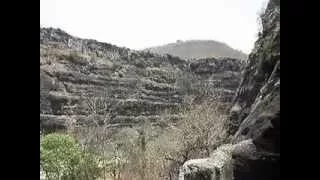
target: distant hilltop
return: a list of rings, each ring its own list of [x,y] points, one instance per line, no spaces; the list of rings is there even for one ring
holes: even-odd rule
[[[248,56],[244,53],[238,50],[236,50],[224,43],[212,40],[190,40],[186,41],[178,40],[174,43],[171,43],[160,46],[157,46],[144,49],[145,51],[149,51],[153,53],[164,54],[170,54],[174,56],[177,56],[181,58],[188,59],[210,58],[211,57],[227,57],[239,59],[244,60],[246,60]]]

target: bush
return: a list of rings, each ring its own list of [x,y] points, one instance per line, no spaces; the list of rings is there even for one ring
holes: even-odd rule
[[[82,152],[75,139],[68,135],[53,133],[45,136],[40,139],[40,166],[44,172],[47,179],[62,179],[66,180],[71,179],[96,179],[99,174],[99,170],[98,166],[97,159],[93,154]]]
[[[181,112],[182,116],[182,120],[179,121],[176,126],[170,129],[166,129],[160,136],[148,144],[146,156],[147,162],[146,174],[153,176],[151,179],[163,179],[163,177],[176,178],[179,172],[179,167],[183,165],[183,163],[190,159],[207,157],[219,146],[227,142],[227,130],[226,117],[223,113],[219,111],[219,105],[207,103],[204,103],[200,105],[194,105],[187,109]]]
[[[215,103],[209,103],[205,102],[199,105],[193,105],[191,109],[183,112],[183,119],[178,126],[179,126],[180,131],[177,133],[181,143],[182,143],[183,151],[189,151],[191,152],[195,150],[204,151],[205,156],[209,156],[212,151],[217,147],[226,142],[227,135],[226,116],[220,111],[219,104]]]
[[[99,177],[100,177],[102,169],[99,167],[99,163],[98,162],[101,158],[90,153],[81,153],[80,163],[79,164],[76,169],[76,174],[74,174],[75,179],[80,180],[93,180],[98,178]]]
[[[139,127],[130,128],[126,128],[119,130],[114,130],[108,129],[105,125],[93,128],[91,132],[89,129],[75,133],[86,149],[92,153],[98,154],[100,158],[101,167],[103,171],[102,175],[106,178],[129,180],[158,180],[167,178],[172,179],[177,178],[180,166],[189,159],[207,157],[220,145],[228,142],[227,135],[226,115],[220,109],[221,104],[203,103],[199,105],[194,104],[180,111],[180,121],[172,122],[167,114],[163,116],[163,122],[167,124],[166,128],[156,127],[147,120],[142,122]]]

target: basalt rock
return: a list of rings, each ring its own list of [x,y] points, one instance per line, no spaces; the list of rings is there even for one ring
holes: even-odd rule
[[[229,132],[232,138],[231,140],[232,146],[228,156],[231,160],[233,165],[232,170],[233,177],[224,178],[220,176],[225,168],[218,167],[217,162],[221,162],[221,158],[213,157],[208,157],[207,159],[187,161],[182,168],[182,172],[187,172],[184,179],[200,179],[206,174],[206,180],[216,179],[225,180],[257,180],[255,179],[263,180],[280,179],[280,0],[270,0],[264,14],[261,16],[262,20],[263,29],[247,62],[240,85],[233,100],[233,105],[230,111],[230,127]],[[197,167],[187,171],[190,165]],[[230,161],[222,161],[227,165]],[[220,171],[212,171],[217,169]],[[208,164],[207,162],[213,162]]]
[[[240,81],[239,74],[243,65],[239,60],[231,59],[220,60],[213,58],[191,63],[183,59],[169,55],[160,55],[118,47],[107,43],[103,43],[93,40],[74,37],[59,29],[49,28],[40,28],[40,128],[46,130],[66,129],[69,125],[80,126],[100,125],[107,124],[113,127],[133,126],[148,120],[154,124],[158,124],[159,117],[170,112],[175,119],[179,119],[176,114],[180,108],[186,104],[186,98],[197,99],[207,99],[219,93],[219,100],[230,104],[233,96]],[[218,91],[208,93],[209,86]]]

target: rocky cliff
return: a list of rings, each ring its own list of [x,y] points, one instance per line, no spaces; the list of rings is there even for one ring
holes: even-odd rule
[[[46,130],[64,129],[70,126],[85,126],[106,124],[111,127],[132,126],[149,119],[155,125],[165,112],[171,112],[173,120],[180,117],[174,115],[180,107],[192,100],[201,101],[205,99],[218,97],[221,102],[230,104],[240,82],[240,75],[243,65],[239,60],[228,58],[217,59],[213,58],[203,59],[193,62],[188,62],[182,59],[168,55],[164,56],[117,47],[113,45],[92,40],[74,37],[59,29],[47,28],[40,28],[40,128]]]
[[[245,68],[243,77],[234,99],[230,114],[230,120],[231,124],[230,131],[232,138],[231,144],[218,148],[212,156],[205,159],[192,160],[185,163],[181,171],[181,179],[195,180],[196,179],[211,179],[230,180],[233,178],[226,175],[225,171],[231,171],[235,180],[253,180],[257,179],[261,180],[280,179],[280,0],[270,0],[264,14],[261,16],[263,29],[256,43],[253,51],[249,56],[248,63]],[[228,166],[232,162],[232,167]]]

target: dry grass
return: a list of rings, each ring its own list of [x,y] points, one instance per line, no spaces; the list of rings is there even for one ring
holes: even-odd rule
[[[160,133],[154,136],[155,129],[148,121],[138,128],[131,128],[123,129],[117,132],[98,125],[95,127],[81,129],[75,128],[77,131],[76,136],[86,149],[95,153],[100,156],[104,165],[105,173],[102,178],[104,179],[127,180],[154,180],[173,179],[178,176],[179,170],[183,163],[190,159],[207,157],[219,146],[227,141],[227,137],[226,116],[219,109],[219,104],[205,103],[198,105],[191,105],[180,112],[182,119],[177,122],[173,125],[167,114],[162,120],[169,125],[165,128]],[[91,102],[93,115],[98,112],[98,107],[106,108],[106,106]]]

